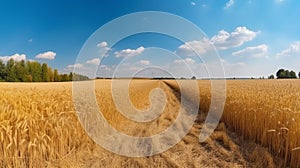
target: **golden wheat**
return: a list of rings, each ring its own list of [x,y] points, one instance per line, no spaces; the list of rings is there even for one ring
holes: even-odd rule
[[[300,80],[230,80],[225,82],[227,87],[226,100],[222,121],[235,132],[239,133],[244,139],[252,140],[269,148],[270,152],[285,159],[284,167],[289,164],[292,167],[300,167],[300,150],[298,150],[300,146],[300,91]],[[200,91],[200,110],[207,113],[211,103],[210,82],[200,80],[198,83]],[[165,81],[169,84],[178,89],[177,84],[173,81]],[[185,96],[189,97],[189,92]]]
[[[172,166],[199,167],[207,166],[220,167],[245,166],[245,162],[236,146],[226,134],[227,130],[223,124],[219,124],[218,131],[211,136],[212,140],[222,141],[224,149],[209,140],[208,146],[215,149],[210,152],[202,149],[198,142],[199,131],[202,126],[196,123],[189,134],[175,147],[162,154],[148,158],[127,158],[112,154],[98,147],[86,134],[78,120],[74,107],[72,96],[72,83],[0,83],[0,167],[93,167],[104,166],[109,163],[113,166],[145,166],[150,165],[164,167]],[[299,104],[300,96],[300,81],[292,80],[252,81],[227,81],[227,94],[224,112],[222,119],[230,129],[240,134],[243,138],[252,140],[268,148],[271,153],[284,158],[285,164],[294,167],[300,167],[300,108]],[[152,89],[156,87],[162,88],[167,96],[168,103],[162,114],[156,119],[150,122],[138,123],[131,121],[118,112],[111,95],[111,80],[97,80],[96,85],[96,96],[99,107],[104,116],[112,126],[127,134],[135,136],[147,136],[161,132],[171,125],[177,117],[177,112],[180,107],[180,101],[177,94],[173,89],[177,87],[175,81],[166,81],[172,84],[174,88],[170,88],[162,82],[153,80],[135,80],[130,83],[129,92],[133,105],[142,110],[150,108],[149,94]],[[210,85],[209,81],[198,81],[200,92],[200,110],[207,113],[211,102]],[[265,152],[258,148],[250,155],[250,160],[258,158],[260,154]],[[221,159],[213,159],[220,154],[232,159],[227,162]],[[266,154],[265,159],[272,163],[270,156]],[[203,112],[198,115],[203,118]]]

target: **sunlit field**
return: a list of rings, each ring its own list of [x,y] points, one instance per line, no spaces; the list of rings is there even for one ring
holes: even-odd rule
[[[300,80],[229,80],[225,83],[227,84],[226,97],[226,102],[223,115],[222,120],[230,130],[242,136],[242,138],[253,141],[267,148],[275,156],[279,156],[284,159],[284,165],[291,165],[291,167],[300,167],[300,84]],[[210,92],[210,81],[198,81],[201,96],[200,107],[201,111],[207,113],[209,109],[211,93]],[[173,81],[168,81],[168,83],[177,87],[176,83]],[[190,96],[187,93],[186,96]]]
[[[216,130],[206,142],[200,143],[198,137],[210,105],[210,82],[199,80],[198,84],[201,98],[199,113],[194,125],[186,136],[176,145],[167,151],[150,157],[136,158],[125,157],[110,152],[97,145],[86,133],[77,118],[72,96],[72,83],[0,83],[0,167],[123,167],[127,166],[132,167],[282,167],[286,166],[295,167],[300,167],[300,91],[300,81],[296,80],[233,80],[227,81],[227,91],[225,108],[221,122]],[[166,105],[161,115],[154,120],[142,123],[133,122],[118,112],[111,94],[111,80],[96,80],[95,85],[96,99],[103,115],[112,126],[121,132],[134,136],[148,136],[159,133],[169,127],[176,119],[180,105],[180,92],[175,81],[149,80],[133,80],[130,84],[129,91],[132,104],[137,108],[143,110],[152,107],[149,98],[151,90],[158,87],[164,91],[167,100]],[[189,97],[188,92],[182,96]],[[157,97],[158,101],[162,97]]]

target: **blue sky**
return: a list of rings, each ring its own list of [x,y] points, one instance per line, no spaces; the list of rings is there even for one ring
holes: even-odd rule
[[[187,76],[191,74],[184,72],[182,63],[190,68],[197,77],[204,77],[208,75],[198,71],[205,71],[205,66],[190,52],[191,48],[205,53],[209,50],[204,47],[206,43],[213,44],[218,52],[227,77],[252,77],[267,76],[275,73],[280,68],[285,68],[300,72],[300,23],[298,19],[300,15],[300,1],[294,0],[196,0],[189,1],[185,0],[135,0],[123,1],[119,0],[87,1],[61,1],[57,0],[47,1],[28,1],[2,0],[0,4],[0,59],[6,60],[10,58],[32,60],[48,63],[51,67],[56,68],[61,72],[71,72],[74,67],[83,69],[83,73],[90,74],[88,67],[95,65],[100,66],[97,75],[111,76],[115,69],[120,63],[124,64],[121,69],[125,76],[148,66],[159,66],[171,71],[178,76]],[[104,40],[98,42],[98,48],[109,52],[103,59],[92,57],[83,62],[76,62],[77,55],[88,38],[99,28],[112,20],[127,14],[142,11],[161,11],[177,15],[190,21],[199,27],[206,35],[206,39],[199,39],[183,42],[168,36],[152,33],[139,34],[123,39],[112,47]],[[122,61],[125,57],[138,57],[134,59]],[[166,50],[151,49],[151,47],[161,48]],[[153,56],[156,51],[162,56]],[[122,26],[115,30],[122,31]]]

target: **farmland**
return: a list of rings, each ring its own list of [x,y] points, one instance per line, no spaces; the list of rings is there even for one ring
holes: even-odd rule
[[[197,81],[200,92],[200,110],[195,123],[186,136],[176,145],[163,153],[152,156],[139,158],[131,158],[112,153],[97,145],[85,132],[76,115],[72,94],[72,83],[0,83],[0,167],[98,167],[102,166],[118,167],[122,166],[139,167],[246,167],[281,167],[290,165],[294,167],[300,166],[300,108],[300,80],[253,80],[245,81],[234,80],[226,82],[227,90],[224,112],[220,123],[215,131],[207,141],[199,143],[198,137],[211,102],[210,81]],[[171,125],[178,115],[178,109],[180,109],[180,92],[175,81],[145,80],[132,80],[129,86],[129,96],[134,106],[139,109],[144,110],[151,107],[151,103],[148,97],[154,88],[160,88],[166,95],[166,105],[159,117],[148,122],[141,123],[132,121],[120,114],[111,94],[111,80],[95,80],[95,87],[96,99],[103,115],[110,125],[121,132],[129,135],[142,137],[160,133]],[[188,92],[182,96],[189,97]],[[163,97],[155,97],[159,100]]]

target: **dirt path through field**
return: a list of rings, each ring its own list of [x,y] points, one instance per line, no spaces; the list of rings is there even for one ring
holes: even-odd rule
[[[76,158],[80,158],[80,162],[83,167],[103,167],[104,164],[107,167],[231,167],[275,167],[271,155],[263,148],[253,143],[239,140],[241,139],[236,135],[228,131],[224,123],[219,124],[217,128],[211,136],[204,143],[199,143],[199,134],[204,122],[206,116],[203,112],[199,111],[196,121],[186,136],[174,146],[168,150],[162,153],[153,156],[137,158],[133,157],[126,157],[111,153],[98,146],[94,147],[92,152],[83,152],[85,157],[76,155]],[[134,136],[147,136],[159,133],[170,126],[174,121],[178,115],[178,109],[180,108],[181,96],[180,92],[171,88],[164,81],[139,81],[134,83],[134,87],[136,94],[131,96],[134,102],[144,102],[140,104],[135,104],[138,108],[151,105],[150,103],[142,100],[145,99],[145,94],[149,95],[150,91],[144,88],[153,88],[158,87],[164,91],[167,96],[167,105],[159,118],[153,121],[144,123],[133,122],[127,119],[116,111],[115,112],[112,116],[116,117],[119,121],[117,125],[112,119],[112,124],[122,132]],[[120,146],[123,148],[129,148],[128,144],[125,143]],[[118,142],[122,143],[122,139]],[[107,115],[107,118],[112,117]]]

